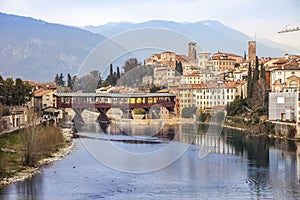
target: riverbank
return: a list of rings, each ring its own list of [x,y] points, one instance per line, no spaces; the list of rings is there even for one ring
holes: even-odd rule
[[[265,121],[255,125],[249,126],[246,128],[235,126],[231,123],[230,125],[226,124],[221,125],[224,128],[231,129],[240,131],[244,134],[248,136],[258,137],[265,136],[271,138],[286,140],[296,141],[300,141],[299,135],[297,138],[296,129],[296,125],[292,123],[286,123],[267,121]],[[219,125],[214,123],[209,122],[199,122],[200,124],[209,125]]]
[[[40,169],[43,165],[51,163],[57,161],[61,159],[65,156],[67,155],[75,149],[74,144],[71,139],[71,137],[70,130],[66,129],[60,129],[64,138],[64,140],[63,144],[60,144],[56,151],[52,153],[48,156],[41,159],[40,159],[34,167],[24,166],[15,166],[17,169],[17,171],[10,174],[10,176],[3,178],[0,181],[0,187],[4,187],[5,186],[16,182],[23,181],[26,179],[30,178],[36,174],[40,172]],[[17,154],[15,150],[10,150],[10,154],[11,153]],[[20,162],[17,160],[13,161],[16,162]],[[10,136],[5,136],[8,137]]]

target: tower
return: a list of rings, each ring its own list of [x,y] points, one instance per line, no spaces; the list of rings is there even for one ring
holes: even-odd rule
[[[199,52],[198,55],[198,67],[201,69],[205,69],[207,67],[209,60],[210,52],[204,51],[203,52]]]
[[[194,42],[190,42],[189,44],[188,57],[190,61],[196,61],[196,43]]]
[[[248,44],[248,60],[251,62],[255,62],[256,58],[256,41],[249,41]]]

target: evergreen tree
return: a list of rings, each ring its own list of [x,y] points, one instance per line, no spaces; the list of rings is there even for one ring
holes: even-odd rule
[[[59,85],[59,76],[60,75],[56,74],[55,78],[54,82],[55,80],[56,85]]]
[[[72,81],[73,83],[71,75],[68,73],[67,76],[67,87],[70,87],[68,88],[73,89],[73,85]]]
[[[181,61],[177,62],[179,61],[176,61],[176,67],[175,68],[176,72],[180,73],[177,75],[182,75],[183,71],[182,65]]]
[[[55,80],[56,84],[60,86],[64,86],[65,85],[65,81],[64,80],[63,81],[64,77],[62,73],[58,76],[58,73],[57,76],[56,75]]]
[[[97,84],[97,88],[101,88],[102,87],[102,83],[103,81],[101,75],[101,73],[99,73],[99,79]]]
[[[115,86],[117,83],[117,79],[118,81],[117,76],[116,72],[114,72],[110,79],[110,85]]]
[[[15,81],[11,78],[7,78],[4,82],[4,79],[1,86],[1,103],[8,106],[12,106],[19,105],[19,106],[24,105],[27,101],[31,100],[32,94],[32,89],[30,85],[24,84],[24,83],[21,79],[17,78]]]
[[[113,76],[113,66],[114,65],[110,64],[110,76]]]
[[[266,80],[266,73],[265,68],[263,64],[261,64],[260,78],[264,80],[265,82]]]
[[[259,77],[259,65],[258,58],[256,55],[256,63],[253,73],[253,85],[256,85],[258,81]]]
[[[247,56],[246,58],[246,52],[244,50],[244,58],[246,61]]]
[[[117,78],[119,79],[121,77],[120,72],[119,65],[117,68]]]
[[[247,97],[248,99],[252,98],[253,90],[252,74],[252,69],[250,61],[249,63],[248,70],[247,85]]]

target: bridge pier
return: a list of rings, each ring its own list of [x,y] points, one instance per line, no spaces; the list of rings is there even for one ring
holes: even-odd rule
[[[97,108],[97,109],[99,112],[100,113],[98,117],[97,116],[97,121],[101,123],[109,123],[109,119],[106,114],[109,109],[107,109]]]
[[[75,115],[72,121],[77,125],[83,125],[84,123],[84,121],[81,115],[81,113],[82,113],[84,109],[78,108],[73,108],[73,110],[75,113]]]

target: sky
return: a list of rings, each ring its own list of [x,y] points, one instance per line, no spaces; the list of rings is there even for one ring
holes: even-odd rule
[[[49,22],[75,26],[98,25],[114,22],[126,21],[135,22],[142,22],[150,20],[166,20],[180,22],[195,22],[209,19],[213,20],[217,20],[224,24],[240,31],[252,37],[269,39],[279,43],[297,47],[300,47],[300,31],[281,34],[276,33],[285,28],[292,28],[300,26],[300,0],[149,0],[145,1],[137,0],[110,0],[106,1],[102,0],[0,0],[0,12],[30,17],[43,20]]]

